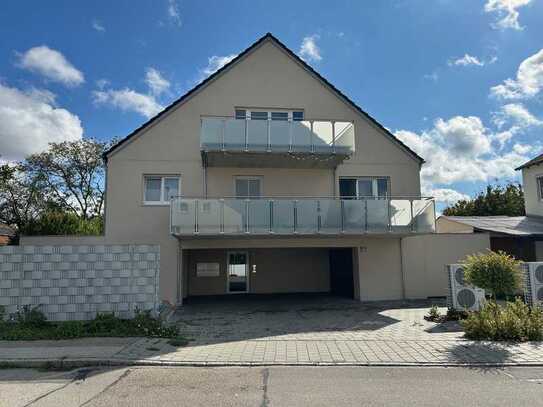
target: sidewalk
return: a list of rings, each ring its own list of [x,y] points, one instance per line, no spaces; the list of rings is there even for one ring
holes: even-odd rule
[[[10,342],[0,341],[0,366],[29,367],[76,367],[92,365],[234,366],[285,365],[349,365],[372,366],[521,366],[543,366],[543,342],[515,344],[467,341],[462,339],[444,340],[386,340],[382,339],[368,340],[281,340],[261,339],[188,346],[177,348],[169,345],[167,339],[133,338],[94,338],[60,341],[23,341]]]
[[[242,303],[214,303],[183,307],[175,318],[182,334],[191,340],[187,346],[177,348],[169,345],[167,339],[147,338],[92,338],[56,341],[0,341],[0,365],[32,367],[42,366],[77,367],[87,365],[154,365],[203,366],[314,365],[403,366],[495,366],[543,365],[543,342],[517,343],[480,342],[465,340],[459,325],[455,322],[439,324],[423,320],[429,307],[415,304],[392,303],[367,305],[346,301],[332,300],[328,301],[314,300],[253,303],[249,308]]]

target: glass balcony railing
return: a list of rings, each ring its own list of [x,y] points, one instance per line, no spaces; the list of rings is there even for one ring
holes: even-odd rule
[[[201,147],[202,151],[256,152],[334,154],[351,155],[355,149],[354,137],[355,138],[353,122],[339,121],[309,120],[299,121],[267,120],[236,119],[231,117],[202,117],[201,126]]]
[[[171,233],[175,235],[311,235],[322,234],[327,235],[350,234],[357,235],[369,233],[431,233],[435,231],[435,209],[434,200],[430,198],[352,199],[311,199],[307,198],[299,199],[270,198],[252,199],[191,199],[179,197],[172,199],[170,208],[171,226]]]

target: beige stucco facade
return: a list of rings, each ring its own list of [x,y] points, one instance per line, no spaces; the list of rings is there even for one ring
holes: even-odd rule
[[[206,288],[191,280],[188,265],[196,250],[187,255],[182,249],[210,250],[204,256],[219,255],[211,249],[248,248],[263,250],[272,247],[286,249],[300,247],[324,248],[340,245],[357,248],[356,265],[358,271],[355,290],[361,299],[399,299],[404,295],[401,265],[401,238],[321,239],[208,239],[180,240],[169,233],[170,221],[169,206],[146,206],[143,202],[143,176],[148,175],[179,175],[181,179],[181,195],[188,197],[216,197],[235,196],[234,177],[240,175],[262,176],[262,195],[267,196],[337,196],[340,176],[389,176],[391,195],[420,197],[420,161],[376,124],[364,116],[273,41],[264,41],[241,59],[142,130],[107,156],[106,240],[153,242],[161,246],[161,265],[160,298],[172,302],[179,302],[189,293],[186,284],[196,293],[220,294],[222,282],[212,283]],[[356,153],[335,169],[253,168],[208,168],[205,178],[199,144],[201,119],[203,115],[232,116],[236,107],[278,108],[303,110],[306,118],[354,122]],[[253,282],[257,292],[284,291],[283,278],[266,270]],[[305,277],[290,276],[292,287],[307,290],[326,290],[324,272],[315,270],[313,276],[320,276],[305,287],[297,287],[299,279],[306,281]],[[262,267],[285,260],[272,253]],[[290,251],[290,255],[305,265],[302,252]],[[327,263],[316,254],[320,264]]]
[[[535,165],[522,169],[523,189],[524,189],[526,213],[529,216],[543,216],[543,198],[538,191],[537,178],[539,177],[543,177],[543,163],[538,165]]]
[[[442,216],[436,219],[436,233],[460,233],[465,234],[474,232],[474,228],[472,226],[455,221]]]

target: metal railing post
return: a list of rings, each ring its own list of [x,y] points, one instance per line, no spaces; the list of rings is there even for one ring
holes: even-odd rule
[[[312,119],[310,122],[310,145],[311,151],[313,154],[315,150],[314,141],[314,122]]]
[[[220,199],[219,201],[220,205],[219,220],[219,225],[220,233],[222,234],[226,233],[224,231],[224,199]]]
[[[288,120],[289,126],[289,152],[292,152],[293,142],[293,131],[292,126],[293,128],[293,123],[292,119],[290,119]]]
[[[364,199],[364,209],[365,227],[365,233],[369,232],[368,231],[368,203],[367,199]]]
[[[225,149],[225,133],[226,123],[226,119],[225,119],[221,121],[221,149],[224,153]]]
[[[293,203],[293,224],[293,233],[297,234],[297,200],[294,200]]]
[[[413,208],[413,201],[414,200],[410,199],[410,203],[411,219],[411,231],[414,232],[415,230],[415,220]]]
[[[268,118],[267,123],[267,151],[270,152],[271,152],[271,120],[272,119]]]
[[[391,199],[389,198],[387,198],[388,204],[388,208],[387,206],[388,212],[388,229],[390,233],[392,230],[392,214]]]
[[[197,233],[199,232],[198,225],[198,217],[199,205],[199,201],[197,200],[195,200],[195,220],[194,218],[195,223],[194,228],[194,232]]]
[[[321,231],[321,215],[320,200],[318,200],[317,203],[317,232],[320,233]]]
[[[340,204],[341,222],[341,232],[344,233],[345,231],[345,223],[344,219],[345,215],[344,210],[344,201],[342,200],[340,200]]]
[[[245,217],[246,221],[245,228],[245,233],[250,233],[249,230],[249,209],[250,201],[251,200],[247,199],[245,201]]]
[[[248,147],[248,123],[249,119],[247,117],[245,120],[245,151],[247,152],[249,150]]]
[[[334,154],[336,153],[335,136],[335,122],[333,121],[331,122],[332,128],[332,150]]]

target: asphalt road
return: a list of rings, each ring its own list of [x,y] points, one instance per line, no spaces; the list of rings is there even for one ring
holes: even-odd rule
[[[12,407],[23,406],[85,406],[89,407],[106,406],[207,406],[253,406],[257,407],[274,406],[446,406],[541,406],[543,394],[543,368],[472,369],[458,368],[306,367],[202,368],[163,368],[159,367],[131,368],[93,368],[64,372],[40,371],[25,369],[12,369],[0,370],[0,406]]]

